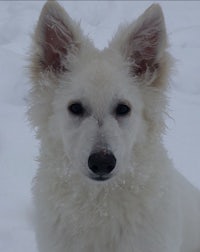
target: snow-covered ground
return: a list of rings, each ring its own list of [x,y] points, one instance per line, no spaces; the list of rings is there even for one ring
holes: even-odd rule
[[[37,155],[37,143],[26,121],[25,112],[26,97],[29,86],[29,82],[26,73],[26,59],[30,42],[30,37],[44,2],[40,1],[0,1],[0,128],[0,234],[0,252],[37,252],[32,225],[30,220],[31,212],[31,180],[34,175],[37,165],[33,158]],[[166,119],[169,129],[164,139],[170,155],[173,159],[176,166],[190,181],[200,188],[200,80],[200,65],[199,61],[200,55],[200,1],[162,1],[160,3],[164,10],[171,46],[170,50],[177,60],[169,94],[170,100],[170,114],[173,119]],[[120,22],[132,21],[150,5],[153,1],[107,1],[89,2],[81,1],[60,1],[72,17],[77,20],[81,20],[82,28],[95,41],[97,48],[103,48],[116,30]]]

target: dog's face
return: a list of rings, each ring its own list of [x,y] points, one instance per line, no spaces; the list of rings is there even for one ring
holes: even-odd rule
[[[36,101],[43,105],[41,116],[46,118],[33,118],[41,128],[41,121],[47,123],[47,133],[53,140],[62,142],[64,155],[69,159],[71,172],[76,173],[81,173],[94,180],[103,181],[130,170],[134,171],[133,160],[133,150],[136,145],[145,140],[148,126],[146,126],[144,92],[146,86],[154,88],[161,85],[158,80],[165,60],[166,37],[162,13],[159,6],[153,5],[133,24],[119,31],[107,49],[100,52],[82,35],[79,28],[56,2],[48,2],[42,10],[35,36],[35,49],[32,60],[32,76],[37,85],[33,91],[34,99],[43,99],[44,101]],[[39,107],[33,105],[30,111],[33,115]],[[46,84],[45,89],[40,86],[44,79]],[[48,94],[44,94],[46,88]]]
[[[80,171],[90,178],[97,180],[105,180],[131,167],[131,157],[133,147],[141,130],[142,101],[138,88],[131,84],[132,80],[128,77],[126,72],[111,63],[110,65],[111,57],[109,61],[103,60],[94,60],[83,66],[77,74],[72,73],[70,82],[66,85],[64,76],[54,98],[54,114],[52,122],[54,124],[52,133],[55,134],[55,128],[59,129],[60,138],[63,141],[65,152],[68,156],[74,169]]]

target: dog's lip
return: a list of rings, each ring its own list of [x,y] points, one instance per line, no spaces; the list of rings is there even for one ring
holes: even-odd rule
[[[105,175],[107,176],[103,175],[97,175],[91,174],[90,173],[89,178],[96,181],[105,181],[111,178],[113,176],[109,175]]]

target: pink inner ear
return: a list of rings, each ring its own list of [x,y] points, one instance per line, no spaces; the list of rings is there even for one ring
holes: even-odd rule
[[[161,38],[162,40],[162,29],[161,31],[159,20],[155,19],[152,20],[147,22],[147,21],[143,22],[143,23],[139,29],[135,31],[129,39],[129,57],[134,64],[132,65],[132,69],[133,73],[139,76],[143,74],[147,71],[151,73],[153,73],[159,66],[157,57],[160,49],[160,44],[162,43]]]
[[[141,37],[135,38],[133,39],[136,41],[137,47],[136,45],[137,48],[133,53],[131,57],[135,62],[134,69],[133,69],[136,75],[140,75],[144,74],[147,70],[151,72],[153,72],[158,68],[158,64],[156,61],[157,54],[158,52],[158,48],[159,32],[152,31],[152,34],[148,34],[147,36],[143,35]]]
[[[63,63],[63,59],[67,56],[69,47],[73,42],[73,35],[72,33],[66,25],[60,20],[54,18],[51,22],[45,24],[44,31],[44,40],[43,45],[44,55],[44,59],[42,60],[42,64],[45,69],[51,69],[57,72],[66,71],[68,71],[67,70]]]

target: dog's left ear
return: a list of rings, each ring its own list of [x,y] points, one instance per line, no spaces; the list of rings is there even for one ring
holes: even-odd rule
[[[152,4],[137,20],[127,27],[121,27],[116,35],[110,45],[112,49],[113,48],[117,49],[122,55],[125,60],[128,64],[130,69],[130,75],[138,77],[147,81],[153,78],[155,72],[161,71],[162,66],[165,62],[167,54],[165,54],[165,50],[167,46],[166,32],[164,19],[163,14],[161,8],[158,4]]]
[[[80,48],[80,42],[81,32],[79,26],[74,22],[60,5],[55,1],[48,1],[43,8],[33,37],[34,47],[32,58],[32,70],[36,73],[50,72],[54,74],[58,74],[69,70],[68,67],[70,61],[70,57],[78,52]]]

